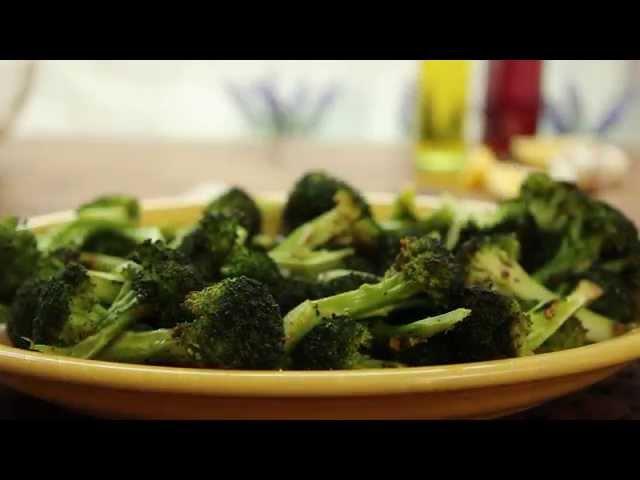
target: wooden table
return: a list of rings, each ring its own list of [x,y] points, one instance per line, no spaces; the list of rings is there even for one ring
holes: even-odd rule
[[[0,215],[30,216],[74,207],[100,193],[119,192],[132,194],[143,198],[178,195],[203,182],[221,182],[241,185],[252,191],[288,189],[296,178],[309,169],[324,168],[349,181],[364,191],[394,192],[412,180],[411,149],[407,146],[368,145],[325,145],[299,141],[209,144],[42,140],[38,141],[15,141],[0,145]],[[616,377],[577,395],[562,399],[522,415],[517,418],[640,418],[640,366],[633,366]],[[0,418],[73,417],[70,413],[0,388]],[[600,195],[622,210],[640,225],[640,204],[637,200],[640,186],[640,162],[636,162],[621,187]]]

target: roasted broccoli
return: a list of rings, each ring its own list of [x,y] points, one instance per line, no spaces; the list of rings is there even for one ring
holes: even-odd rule
[[[209,281],[213,281],[219,279],[221,267],[234,247],[239,241],[239,237],[244,230],[232,216],[218,212],[207,212],[203,216],[196,227],[184,237],[177,250],[196,266],[203,278]]]
[[[305,302],[288,313],[284,318],[286,335],[286,348],[289,352],[303,336],[324,319],[336,315],[348,315],[356,319],[378,310],[404,301],[419,294],[426,295],[433,304],[449,305],[453,294],[461,287],[462,277],[459,265],[455,258],[441,243],[438,238],[430,235],[420,238],[406,241],[394,264],[381,281],[373,284],[364,284],[357,289],[321,299]]]
[[[244,189],[233,187],[207,204],[197,222],[184,225],[148,225],[137,199],[126,195],[105,195],[78,207],[70,222],[32,232],[13,218],[0,219],[0,320],[14,346],[59,355],[123,362],[230,369],[335,370],[468,363],[555,352],[605,340],[635,328],[640,287],[640,238],[636,227],[622,212],[565,182],[556,182],[544,173],[532,173],[523,184],[519,195],[483,212],[449,199],[423,215],[411,187],[400,192],[385,217],[348,183],[321,171],[311,171],[296,181],[281,211],[256,202]]]
[[[366,326],[346,316],[327,318],[305,335],[291,353],[291,368],[298,370],[334,370],[393,367],[398,365],[393,363],[375,359],[368,354],[373,338]]]
[[[637,286],[624,277],[605,270],[600,267],[595,267],[585,272],[568,278],[554,289],[559,292],[566,292],[572,289],[582,279],[587,279],[599,285],[603,290],[603,295],[590,305],[590,309],[602,315],[605,315],[612,319],[625,324],[636,321],[638,309],[638,301]]]
[[[461,302],[470,314],[443,333],[429,337],[424,341],[414,342],[408,346],[396,343],[397,352],[395,358],[404,363],[411,365],[421,365],[472,362],[531,355],[544,345],[546,349],[560,341],[564,341],[565,334],[562,328],[578,310],[598,296],[601,291],[593,283],[582,282],[575,291],[566,297],[553,300],[548,303],[540,304],[527,311],[523,311],[519,303],[512,297],[481,287],[469,287],[463,291]],[[560,331],[558,341],[550,340]]]
[[[240,225],[245,229],[250,237],[260,233],[262,226],[262,218],[260,209],[253,198],[249,194],[239,187],[233,187],[209,203],[205,209],[205,212],[219,212],[236,219]]]
[[[70,247],[81,250],[118,256],[126,256],[140,243],[147,239],[154,240],[165,240],[161,230],[157,227],[142,227],[138,225],[140,218],[140,210],[137,199],[122,195],[111,195],[101,197],[78,208],[75,219],[38,236],[38,246],[43,251],[50,251]]]
[[[307,173],[296,182],[286,201],[282,214],[283,232],[288,233],[307,222],[334,208],[336,195],[340,191],[345,191],[350,195],[364,217],[371,216],[371,209],[362,194],[358,192],[355,188],[323,171],[313,171]]]
[[[579,320],[575,316],[570,318],[551,336],[536,350],[536,354],[565,350],[580,347],[590,343],[587,337],[587,331]]]
[[[108,277],[104,274],[90,275],[88,271],[79,264],[71,263],[51,279],[26,287],[16,309],[16,321],[28,322],[24,315],[34,314],[31,333],[26,331],[28,324],[17,326],[16,330],[24,330],[25,336],[36,343],[64,347],[71,346],[98,331],[107,313],[107,306],[117,295],[123,283],[118,278]],[[25,302],[24,294],[38,293],[37,303]]]
[[[31,342],[33,337],[33,328],[34,320],[37,314],[42,291],[47,282],[46,280],[34,277],[21,284],[11,304],[11,314],[6,325],[6,333],[14,346],[25,349],[29,348]]]
[[[490,286],[503,293],[525,301],[538,302],[546,302],[556,299],[558,295],[533,279],[518,262],[519,254],[519,244],[515,234],[507,235],[478,236],[468,241],[462,246],[459,254],[466,267],[466,284]],[[590,341],[601,341],[615,336],[620,329],[619,325],[612,319],[584,308],[575,313],[586,328]]]
[[[356,221],[361,217],[361,209],[348,192],[341,190],[335,194],[335,205],[329,210],[297,227],[290,233],[274,248],[269,251],[269,255],[277,262],[280,267],[292,273],[304,275],[315,275],[321,272],[341,266],[344,259],[354,253],[353,248],[337,249],[319,249],[335,238],[350,234]]]
[[[112,341],[138,321],[143,318],[154,327],[168,327],[193,320],[191,311],[184,308],[183,303],[187,294],[202,289],[204,282],[195,268],[191,265],[177,252],[169,248],[161,242],[154,242],[147,241],[140,245],[132,257],[133,261],[121,271],[125,281],[106,313],[101,316],[100,331],[62,349],[49,347],[52,343],[36,339],[33,348],[41,351],[58,353],[85,358],[93,358]]]
[[[16,217],[0,219],[0,264],[2,268],[0,275],[0,302],[11,302],[17,290],[21,284],[31,277],[37,269],[41,256],[37,246],[36,238],[31,231],[21,228]]]
[[[164,363],[187,366],[203,366],[232,369],[274,369],[283,366],[283,326],[279,308],[266,288],[260,283],[245,277],[227,279],[189,295],[185,302],[186,307],[195,318],[192,322],[179,324],[172,329],[161,329],[148,332],[126,333],[98,354],[98,359],[134,363]]]

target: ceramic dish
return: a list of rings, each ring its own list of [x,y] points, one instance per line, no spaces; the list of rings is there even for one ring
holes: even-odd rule
[[[617,338],[581,348],[523,358],[445,366],[376,370],[311,372],[275,371],[265,372],[212,370],[132,365],[54,356],[12,348],[3,330],[0,334],[0,382],[19,391],[81,412],[109,418],[167,419],[421,419],[494,418],[530,408],[549,400],[581,389],[612,375],[640,356],[640,331],[635,330]],[[144,202],[143,223],[170,223],[187,224],[198,219],[202,205],[167,199]],[[265,209],[265,227],[268,232],[276,227],[282,195],[266,195],[261,196]],[[72,212],[62,212],[31,219],[30,227],[40,229],[68,220]],[[392,198],[386,195],[369,195],[376,215],[386,216]],[[425,212],[438,203],[439,199],[421,196],[417,202]],[[486,204],[472,203],[469,208],[492,208]]]

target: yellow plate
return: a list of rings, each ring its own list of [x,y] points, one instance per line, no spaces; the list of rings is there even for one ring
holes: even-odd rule
[[[613,374],[640,356],[640,331],[636,330],[615,339],[576,349],[530,357],[457,365],[400,369],[316,372],[281,372],[227,371],[131,365],[53,356],[12,348],[2,330],[0,334],[0,381],[17,390],[81,412],[112,418],[169,419],[419,419],[492,418],[520,411],[588,386]],[[144,203],[144,223],[188,223],[197,219],[201,206],[173,200],[158,200]],[[276,228],[281,195],[265,195],[266,229]],[[30,226],[39,229],[70,219],[70,211],[31,219]],[[376,214],[386,215],[391,200],[387,195],[370,195]],[[422,196],[419,200],[422,209],[427,210],[437,203],[437,199]],[[491,207],[477,203],[478,208]]]

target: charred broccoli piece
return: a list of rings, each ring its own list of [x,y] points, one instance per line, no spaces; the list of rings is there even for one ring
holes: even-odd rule
[[[2,268],[0,275],[0,302],[10,303],[21,284],[31,277],[37,269],[41,256],[37,246],[36,238],[31,231],[20,228],[18,219],[14,217],[0,219],[0,264]]]
[[[49,280],[40,283],[36,282],[23,291],[22,295],[30,292],[39,293],[32,329],[27,336],[37,343],[64,347],[73,345],[98,331],[107,312],[106,305],[116,297],[122,284],[117,278],[105,278],[104,274],[92,275],[80,264],[70,263],[58,274]],[[21,301],[22,315],[16,315],[16,320],[25,321],[24,315],[35,305],[22,297]]]
[[[398,256],[394,265],[380,281],[374,284],[365,284],[357,289],[321,299],[306,301],[288,313],[284,319],[286,335],[286,348],[289,352],[301,338],[324,319],[332,316],[348,315],[356,319],[386,307],[398,304],[419,294],[425,295],[435,304],[448,305],[452,296],[461,286],[462,279],[460,267],[454,256],[434,236],[427,236],[404,242],[402,251]]]
[[[178,323],[184,323],[193,320],[192,312],[183,306],[184,299],[191,292],[204,288],[204,282],[194,267],[186,261],[184,257],[161,242],[146,241],[138,247],[129,265],[122,270],[125,281],[100,324],[100,329],[96,333],[70,345],[66,348],[57,348],[47,341],[38,341],[32,348],[39,351],[84,358],[94,358],[103,349],[123,332],[142,319],[156,327],[174,326]]]
[[[262,224],[262,215],[260,209],[254,199],[245,191],[238,187],[232,187],[220,196],[209,203],[205,208],[205,212],[218,212],[237,219],[238,223],[247,231],[249,237],[253,237],[261,232]]]
[[[373,339],[366,326],[346,316],[326,318],[305,336],[291,353],[291,368],[298,370],[340,370],[347,369],[380,368],[387,366],[388,362],[372,358],[368,353]]]
[[[98,355],[100,359],[133,363],[160,363],[187,366],[203,366],[226,369],[278,369],[283,363],[283,333],[282,319],[277,305],[265,286],[254,280],[242,276],[223,280],[200,291],[191,293],[185,301],[186,307],[196,319],[191,322],[178,324],[174,328],[135,333],[127,332],[111,344]]]
[[[209,281],[219,280],[219,271],[234,247],[239,241],[242,229],[234,218],[221,212],[207,212],[201,219],[196,228],[185,236],[177,250],[196,266],[203,278]]]
[[[269,255],[284,269],[295,274],[304,275],[315,275],[320,272],[340,266],[344,259],[354,253],[353,249],[349,248],[333,250],[329,249],[319,249],[337,237],[350,234],[354,224],[361,217],[361,210],[349,193],[341,190],[336,193],[335,205],[329,210],[299,226],[285,237],[278,245],[269,251]]]
[[[444,332],[405,347],[397,346],[396,359],[409,365],[420,365],[475,362],[531,355],[542,347],[560,343],[565,334],[562,328],[578,310],[598,296],[601,291],[593,284],[583,281],[576,290],[566,297],[553,300],[548,303],[538,305],[527,311],[523,311],[517,300],[512,297],[481,287],[469,287],[463,292],[462,304],[471,314]]]
[[[466,282],[470,285],[482,285],[491,287],[507,295],[511,295],[523,301],[546,302],[559,298],[557,294],[551,291],[531,277],[518,262],[519,254],[519,244],[515,235],[490,235],[475,237],[464,244],[459,253],[462,262],[466,267]],[[620,325],[611,318],[598,314],[588,309],[584,308],[575,313],[588,332],[589,339],[594,342],[614,337],[620,330]]]
[[[362,195],[355,188],[323,171],[313,171],[307,173],[296,182],[286,201],[282,214],[283,232],[288,233],[307,222],[334,208],[336,192],[347,191],[361,211],[363,216],[367,217],[371,215],[370,207]]]
[[[587,331],[579,320],[574,316],[568,320],[550,337],[536,350],[536,354],[546,353],[565,350],[575,348],[586,345],[590,343],[587,337]]]

